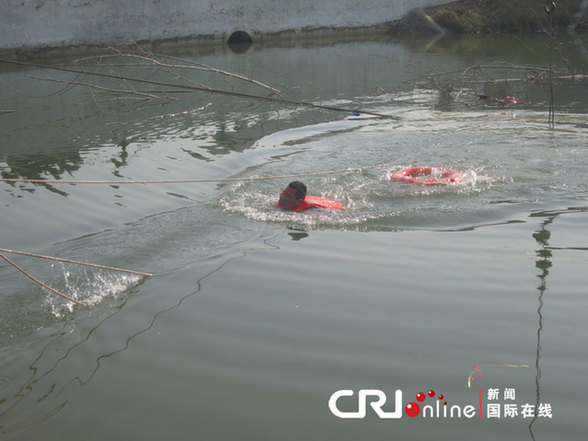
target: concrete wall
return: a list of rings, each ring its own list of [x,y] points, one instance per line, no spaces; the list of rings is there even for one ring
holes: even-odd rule
[[[412,8],[448,3],[448,0],[0,0],[0,49],[17,49],[82,45],[121,44],[145,40],[154,41],[187,37],[198,37],[225,40],[235,31],[244,30],[253,37],[289,31],[299,32],[315,28],[356,28],[376,26],[399,20]]]

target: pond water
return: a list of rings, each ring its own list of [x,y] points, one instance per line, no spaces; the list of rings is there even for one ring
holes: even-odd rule
[[[74,305],[26,278],[5,260],[0,263],[0,439],[287,440],[428,439],[577,440],[588,430],[584,415],[587,322],[588,206],[587,167],[588,87],[585,79],[571,74],[586,72],[588,37],[557,36],[553,47],[554,80],[548,81],[549,46],[546,35],[527,36],[392,40],[304,41],[289,45],[254,45],[244,52],[220,48],[166,47],[163,54],[50,61],[120,77],[113,79],[33,67],[3,65],[0,74],[0,158],[3,255],[41,281],[89,305]],[[281,190],[293,179],[305,181],[311,194],[340,200],[346,211],[282,212],[274,204]],[[456,169],[464,175],[461,183],[431,187],[390,181],[392,172],[417,165]],[[281,98],[314,105],[294,105],[130,81],[120,76],[267,96],[269,89],[226,73],[237,73],[279,89]],[[9,253],[6,248],[152,273],[145,276]],[[360,390],[367,390],[365,418],[347,418],[358,410]],[[197,62],[218,69],[205,71],[176,67]],[[503,105],[494,98],[513,95],[522,103]],[[554,97],[555,125],[548,124],[551,90]],[[68,182],[11,182],[7,179],[72,180]]]

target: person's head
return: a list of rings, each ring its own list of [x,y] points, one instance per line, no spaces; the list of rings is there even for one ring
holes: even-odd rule
[[[297,181],[292,181],[282,192],[278,204],[279,207],[285,210],[294,210],[300,203],[304,201],[307,193],[307,189],[304,183]]]

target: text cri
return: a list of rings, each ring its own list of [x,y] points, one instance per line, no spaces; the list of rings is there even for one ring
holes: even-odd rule
[[[368,402],[375,413],[382,419],[398,419],[402,417],[402,390],[395,390],[395,402],[394,411],[386,411],[381,408],[386,404],[387,399],[386,395],[383,391],[374,389],[362,389],[358,391],[357,404],[357,411],[341,411],[337,404],[345,397],[351,397],[355,394],[353,390],[340,390],[332,394],[329,400],[328,405],[331,412],[337,417],[345,419],[360,419],[365,418],[367,411],[367,406]]]

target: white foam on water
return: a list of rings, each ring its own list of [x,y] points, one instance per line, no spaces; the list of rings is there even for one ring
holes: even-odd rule
[[[140,283],[145,277],[128,273],[86,268],[82,270],[62,266],[58,279],[53,286],[60,291],[72,298],[92,307],[107,299],[116,300],[124,297],[130,289]],[[44,300],[55,318],[61,319],[75,310],[76,304],[48,291]]]

